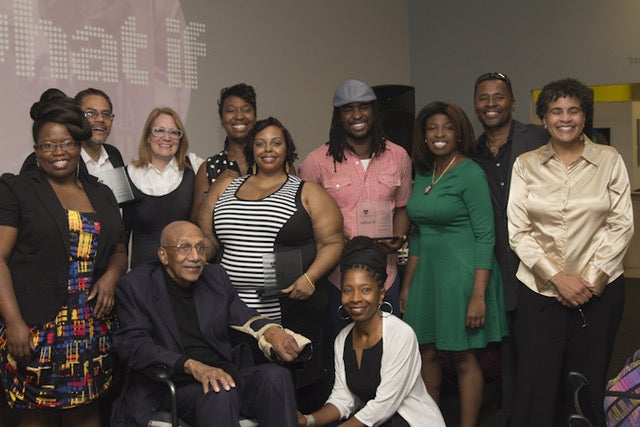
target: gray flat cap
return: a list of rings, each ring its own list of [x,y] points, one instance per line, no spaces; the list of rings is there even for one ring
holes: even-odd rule
[[[360,102],[364,103],[373,101],[377,99],[375,94],[370,86],[363,82],[358,80],[345,80],[336,90],[334,95],[333,104],[334,107],[340,107],[349,103]]]

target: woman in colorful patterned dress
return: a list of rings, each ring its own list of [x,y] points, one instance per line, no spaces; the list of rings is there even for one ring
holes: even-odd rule
[[[57,90],[47,90],[32,107],[34,149],[39,169],[20,175],[5,174],[0,179],[0,358],[0,378],[9,406],[19,411],[20,425],[39,426],[100,426],[100,418],[97,400],[111,385],[113,364],[110,332],[114,321],[109,314],[113,306],[116,280],[126,271],[127,260],[124,243],[124,232],[116,201],[109,189],[88,175],[79,172],[80,142],[91,137],[90,125],[75,102]]]

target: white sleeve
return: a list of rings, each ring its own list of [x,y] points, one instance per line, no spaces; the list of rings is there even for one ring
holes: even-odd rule
[[[375,398],[371,400],[359,411],[354,415],[358,420],[368,426],[376,426],[387,420],[396,413],[406,397],[411,393],[420,374],[421,362],[417,339],[409,326],[402,323],[396,323],[394,319],[386,319],[387,322],[391,322],[389,333],[383,335],[383,352],[381,364],[380,383],[377,389]]]
[[[339,411],[342,419],[346,419],[353,413],[355,406],[355,397],[350,391],[346,383],[346,377],[343,356],[346,337],[352,328],[347,327],[340,332],[335,341],[334,346],[334,357],[335,377],[333,389],[326,403],[330,403],[336,407]]]

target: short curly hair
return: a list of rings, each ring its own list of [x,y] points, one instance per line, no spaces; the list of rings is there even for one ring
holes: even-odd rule
[[[254,112],[257,116],[256,92],[253,87],[244,83],[239,83],[229,87],[222,88],[220,92],[220,96],[218,102],[218,109],[219,117],[222,118],[223,111],[224,105],[226,99],[232,96],[236,96],[242,99],[253,107]]]
[[[550,104],[563,97],[576,98],[579,102],[582,110],[585,116],[585,133],[590,134],[593,124],[594,102],[594,94],[593,90],[577,79],[569,78],[559,80],[550,82],[544,86],[536,102],[536,114],[542,121],[548,111]]]

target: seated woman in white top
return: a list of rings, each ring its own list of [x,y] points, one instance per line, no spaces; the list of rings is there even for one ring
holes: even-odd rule
[[[363,426],[404,427],[409,426],[446,426],[437,405],[428,394],[420,373],[421,361],[417,339],[411,327],[395,316],[390,316],[382,310],[386,275],[386,251],[369,237],[358,236],[346,243],[341,261],[342,291],[340,312],[344,311],[353,321],[338,334],[335,343],[335,381],[332,393],[323,407],[309,416],[298,413],[299,426],[321,426],[341,420],[340,427]]]
[[[157,107],[152,110],[145,123],[139,144],[138,159],[127,167],[135,200],[123,206],[123,219],[127,233],[132,239],[131,264],[132,268],[146,261],[156,259],[162,229],[171,222],[179,220],[189,220],[191,209],[195,176],[194,172],[203,161],[192,153],[188,153],[188,140],[182,120],[173,109],[166,107]]]

